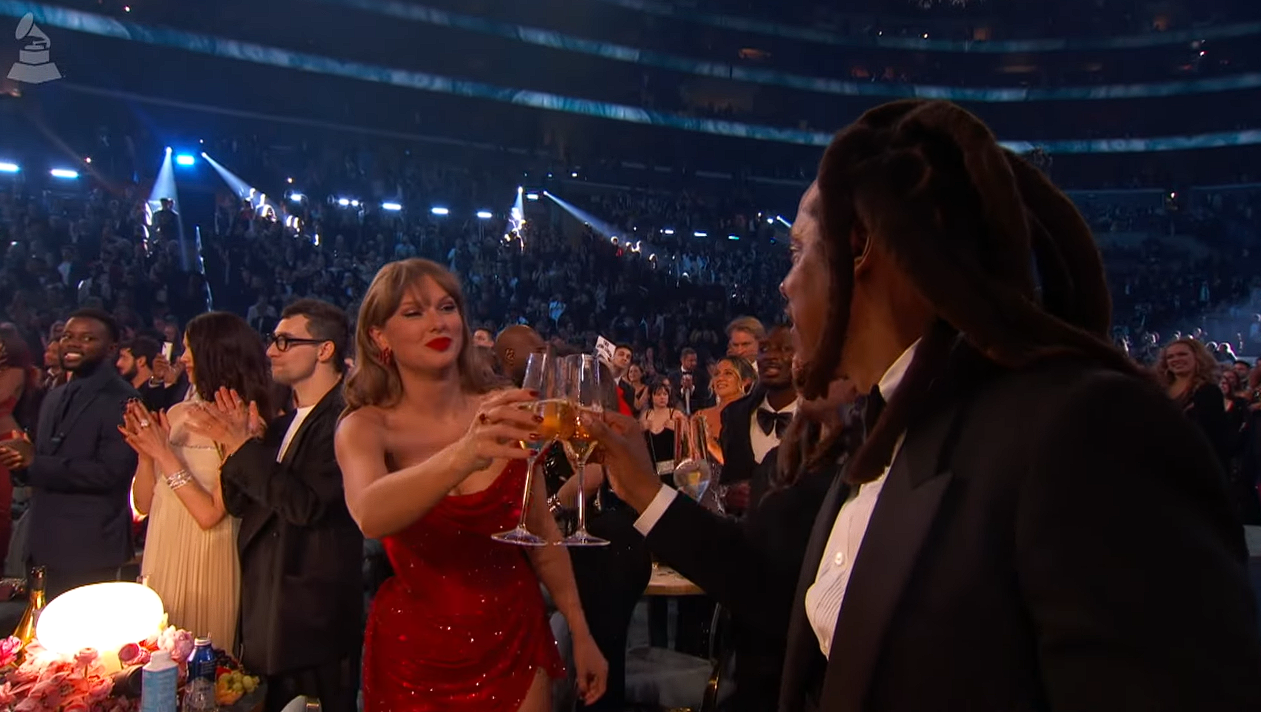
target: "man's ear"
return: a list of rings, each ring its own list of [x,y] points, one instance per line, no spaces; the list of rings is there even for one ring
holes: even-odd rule
[[[873,243],[869,232],[865,224],[856,219],[850,233],[850,244],[851,252],[854,256],[854,271],[856,275],[868,266]]]

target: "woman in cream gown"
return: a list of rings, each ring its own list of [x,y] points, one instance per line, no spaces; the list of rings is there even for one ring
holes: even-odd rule
[[[193,386],[187,400],[164,413],[150,413],[139,402],[130,403],[125,416],[125,439],[140,454],[132,491],[136,509],[150,516],[141,570],[147,584],[162,598],[171,624],[212,639],[215,647],[234,651],[238,616],[240,575],[236,541],[237,520],[227,515],[223,504],[219,476],[220,466],[225,456],[212,440],[191,432],[187,423],[193,409],[214,408],[213,395],[223,387],[266,405],[269,376],[261,339],[238,316],[222,313],[203,314],[188,324],[183,360]]]

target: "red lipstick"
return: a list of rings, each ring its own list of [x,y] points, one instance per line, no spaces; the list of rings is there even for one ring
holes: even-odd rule
[[[443,352],[447,351],[453,343],[452,339],[448,337],[438,337],[426,343],[427,347],[436,351]]]

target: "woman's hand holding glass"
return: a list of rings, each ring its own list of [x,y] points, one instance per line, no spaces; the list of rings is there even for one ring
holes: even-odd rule
[[[560,386],[556,360],[546,351],[536,351],[529,355],[523,383],[523,390],[532,394],[531,399],[517,403],[517,407],[521,413],[529,415],[534,425],[529,435],[521,440],[521,446],[528,452],[527,471],[522,498],[522,508],[518,524],[514,529],[491,535],[498,541],[525,546],[545,546],[547,541],[529,531],[526,526],[532,488],[534,467],[542,453],[557,439],[568,437],[576,424],[570,405],[561,397],[557,397]]]
[[[454,466],[466,475],[487,469],[496,459],[515,460],[528,458],[531,452],[521,445],[534,440],[542,419],[535,416],[532,411],[523,410],[519,405],[537,400],[537,394],[529,390],[515,389],[498,392],[485,399],[466,432],[453,446]]]

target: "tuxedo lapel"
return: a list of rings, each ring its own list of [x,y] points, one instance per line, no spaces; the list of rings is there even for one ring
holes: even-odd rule
[[[38,431],[36,435],[36,445],[38,454],[52,454],[53,450],[52,446],[53,438],[55,434],[53,430],[56,417],[60,411],[65,393],[66,387],[62,385],[52,390],[42,403],[38,420]]]
[[[920,427],[910,429],[884,483],[854,565],[834,631],[821,701],[828,710],[861,711],[886,630],[899,602],[953,475],[946,467],[949,447],[960,422],[958,401]]]
[[[256,507],[251,507],[241,522],[238,534],[238,549],[243,552],[263,529],[265,523],[273,516],[273,512]],[[265,445],[279,447],[295,415],[292,411],[269,425],[263,439]],[[270,476],[278,476],[280,472],[273,470]]]
[[[838,466],[813,527],[801,569],[789,625],[783,680],[780,695],[780,710],[797,710],[801,708],[812,666],[822,659],[818,641],[807,618],[804,601],[807,590],[813,584],[837,514],[849,495],[851,487],[844,482],[845,466]]]
[[[320,417],[332,406],[333,399],[329,393],[317,404],[300,425],[282,459],[282,466],[287,469],[292,466],[294,460],[306,435],[310,432],[313,422],[317,422]]]

